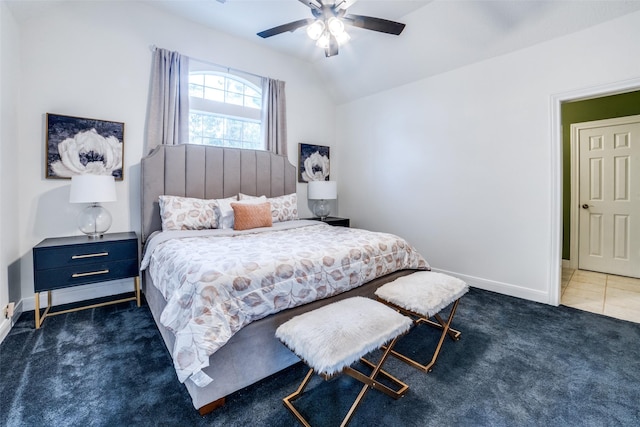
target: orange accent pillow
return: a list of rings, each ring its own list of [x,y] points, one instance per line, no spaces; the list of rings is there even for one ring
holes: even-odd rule
[[[268,201],[264,203],[256,204],[235,203],[231,203],[234,213],[234,230],[243,230],[261,227],[272,227],[271,205]]]

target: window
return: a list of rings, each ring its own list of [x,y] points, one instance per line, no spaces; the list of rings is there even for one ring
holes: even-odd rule
[[[232,74],[212,71],[196,71],[190,73],[189,80],[190,111],[189,136],[190,143],[228,147],[259,149],[265,149],[261,133],[261,116],[262,98],[261,89],[254,83]]]

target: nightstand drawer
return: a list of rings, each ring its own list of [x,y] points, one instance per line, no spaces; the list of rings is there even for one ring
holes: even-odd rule
[[[35,292],[57,289],[85,284],[119,279],[133,277],[138,275],[138,267],[137,258],[125,260],[78,265],[68,267],[34,271],[34,288]]]
[[[138,244],[137,239],[114,242],[100,242],[44,248],[40,248],[34,251],[34,269],[35,271],[64,267],[73,267],[99,263],[110,263],[125,260],[137,260],[138,248]]]

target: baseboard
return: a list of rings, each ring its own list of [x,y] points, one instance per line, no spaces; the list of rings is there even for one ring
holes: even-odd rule
[[[3,317],[0,322],[0,344],[5,339],[9,332],[12,326],[12,323],[10,319],[6,319]]]
[[[466,282],[469,286],[502,294],[542,303],[549,304],[549,294],[546,292],[534,290],[515,285],[476,277],[457,273],[435,268],[431,270],[457,277]]]
[[[103,282],[69,288],[66,288],[53,291],[52,296],[52,304],[53,306],[83,301],[98,298],[121,294],[134,291],[134,279],[121,279],[107,282]],[[23,307],[23,311],[28,311],[35,310],[35,295],[31,295],[22,299]],[[40,304],[41,310],[46,304],[46,292],[40,292]]]
[[[23,305],[22,301],[19,301],[14,308],[13,316],[9,319],[1,318],[2,322],[0,324],[0,343],[5,339],[11,329],[19,318],[23,311]]]

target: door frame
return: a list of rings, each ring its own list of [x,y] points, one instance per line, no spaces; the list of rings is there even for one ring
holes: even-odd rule
[[[550,111],[551,115],[550,122],[550,160],[551,164],[550,171],[550,230],[548,303],[555,306],[560,304],[561,296],[562,258],[562,233],[563,225],[562,221],[563,209],[562,203],[563,197],[562,187],[563,183],[563,144],[561,110],[561,104],[565,102],[589,99],[613,95],[640,90],[640,78],[626,80],[559,93],[552,94],[550,98]]]
[[[606,127],[632,123],[636,123],[640,121],[640,115],[634,115],[615,118],[584,122],[571,125],[570,146],[571,165],[570,200],[570,258],[567,263],[570,268],[577,269],[579,264],[579,218],[580,210],[578,209],[580,189],[579,168],[579,157],[580,153],[579,146],[579,133],[583,130],[599,127]]]

